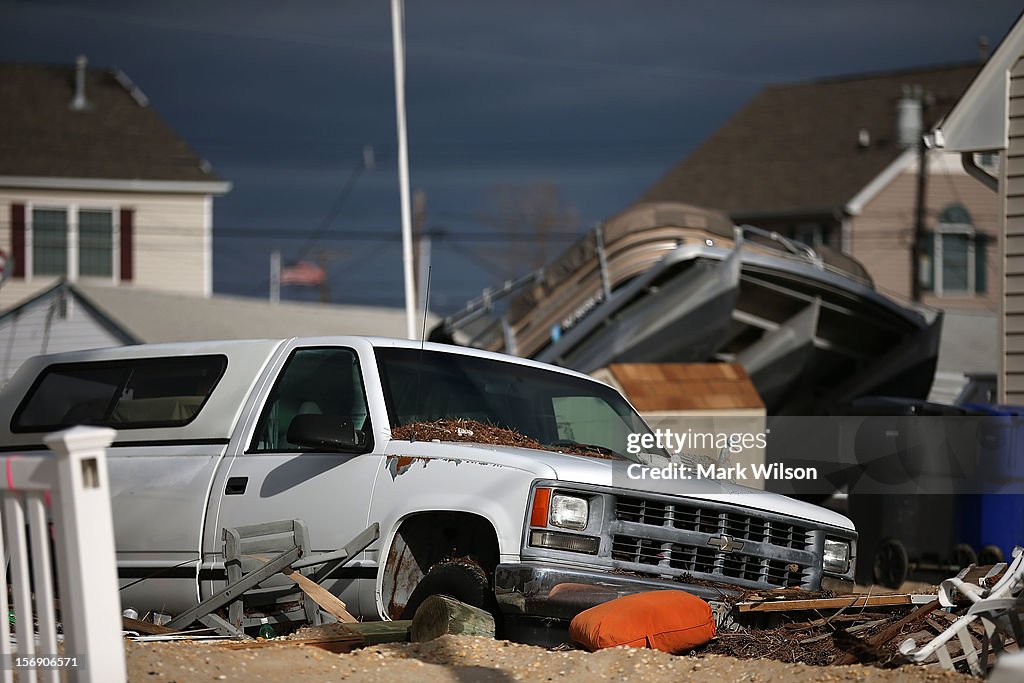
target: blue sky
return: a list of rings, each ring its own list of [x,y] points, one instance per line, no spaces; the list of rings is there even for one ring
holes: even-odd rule
[[[511,208],[516,198],[554,187],[564,206],[566,231],[583,229],[625,207],[764,85],[833,75],[967,61],[977,57],[977,37],[986,36],[994,48],[1020,13],[1020,2],[967,0],[658,2],[572,2],[521,0],[511,3],[409,0],[406,9],[411,184],[427,193],[426,226],[450,234],[434,248],[433,305],[449,311],[487,286],[522,270],[532,235],[527,219]],[[215,291],[265,297],[269,250],[279,248],[292,259],[330,213],[368,144],[374,148],[377,166],[359,177],[312,249],[329,249],[331,296],[337,302],[402,305],[390,14],[388,1],[99,2],[0,2],[0,60],[68,64],[84,52],[93,66],[121,68],[143,89],[163,116],[235,189],[215,203]],[[507,245],[493,233],[519,230],[522,240]],[[285,298],[313,299],[314,291],[287,288]],[[345,237],[354,231],[372,240]]]

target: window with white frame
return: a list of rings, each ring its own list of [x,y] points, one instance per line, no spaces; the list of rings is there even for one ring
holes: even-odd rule
[[[82,277],[111,278],[115,276],[115,213],[113,209],[69,207],[50,207],[41,206],[32,208],[30,225],[31,255],[29,272],[34,276],[65,276],[72,280]]]
[[[969,212],[962,204],[950,204],[939,213],[937,226],[929,235],[925,243],[924,262],[921,269],[922,285],[939,296],[969,296],[986,292],[987,244],[988,236],[976,230]]]
[[[68,213],[66,209],[47,209],[37,208],[32,211],[32,260],[34,275],[67,275],[68,237]]]

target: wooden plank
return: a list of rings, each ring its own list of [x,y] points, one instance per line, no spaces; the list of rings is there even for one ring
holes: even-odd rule
[[[299,588],[322,608],[343,623],[353,623],[357,621],[347,610],[347,606],[336,596],[312,580],[289,567],[285,567],[281,573],[297,584]]]
[[[361,635],[353,633],[354,634],[317,638],[309,638],[289,640],[285,639],[280,639],[257,641],[230,642],[211,644],[211,646],[225,649],[240,650],[260,649],[282,647],[310,646],[336,653],[346,653],[363,646],[365,642]]]
[[[393,621],[380,621],[360,622],[344,625],[348,628],[362,635],[366,645],[372,645],[390,642],[408,642],[410,638],[410,630],[413,620],[395,620]]]
[[[778,612],[821,609],[834,609],[862,607],[880,607],[906,605],[914,604],[912,595],[905,594],[867,596],[866,595],[846,596],[832,598],[770,601],[737,603],[738,612]]]
[[[123,627],[124,630],[135,631],[143,635],[162,635],[181,632],[177,630],[152,623],[126,617],[122,617]]]
[[[939,600],[934,600],[913,611],[898,621],[893,623],[865,642],[873,649],[883,645],[900,633],[904,626],[931,613],[939,607]],[[857,662],[856,656],[850,653],[843,653],[833,661],[834,665],[852,664]]]

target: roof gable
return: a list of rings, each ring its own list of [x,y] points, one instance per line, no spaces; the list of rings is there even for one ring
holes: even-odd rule
[[[1024,52],[1024,14],[1022,14],[1008,33],[941,126],[943,147],[951,151],[973,151],[1006,149],[1008,141],[1007,123],[1008,115],[1008,71],[1013,67]]]
[[[927,110],[925,124],[930,127],[954,105],[981,67],[977,63],[821,80],[806,83],[770,86],[758,93],[754,98],[645,193],[640,201],[682,201],[724,210],[737,220],[775,214],[804,215],[827,215],[844,210],[850,200],[902,154],[896,137],[896,107],[904,85],[920,85],[935,96],[935,103]],[[860,146],[860,130],[868,131],[868,145]]]
[[[80,112],[69,107],[74,95],[75,67],[0,63],[0,171],[0,176],[146,180],[207,182],[219,180],[199,157],[170,127],[137,91],[123,73],[111,70],[87,69],[85,91],[90,107]]]

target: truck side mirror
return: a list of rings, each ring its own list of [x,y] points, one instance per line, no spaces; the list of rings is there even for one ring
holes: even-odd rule
[[[365,439],[355,430],[351,419],[333,415],[311,414],[299,414],[292,419],[286,434],[287,441],[293,444],[324,450],[344,452],[363,452]]]

